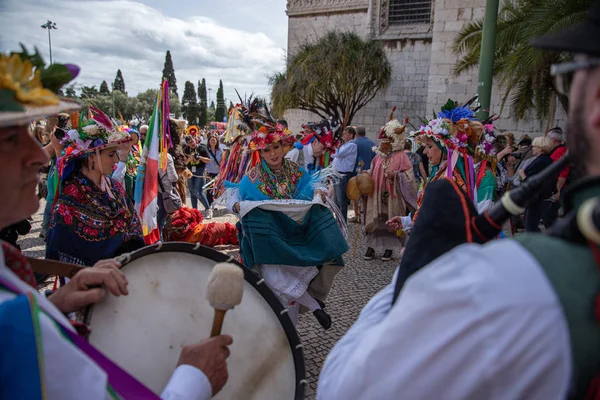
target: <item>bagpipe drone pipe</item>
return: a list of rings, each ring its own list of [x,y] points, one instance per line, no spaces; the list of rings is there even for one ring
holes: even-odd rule
[[[502,198],[482,214],[478,213],[474,204],[455,182],[449,179],[444,179],[432,182],[427,185],[419,211],[402,258],[395,287],[393,301],[395,302],[404,284],[409,277],[445,253],[464,243],[475,243],[482,244],[495,238],[500,232],[504,223],[513,215],[520,215],[537,198],[541,189],[550,182],[556,179],[561,170],[569,164],[568,153],[566,155],[541,172],[528,179],[520,186],[504,194]],[[552,230],[554,235],[568,238],[595,235],[599,239],[598,227],[600,227],[600,207],[596,201],[594,208],[587,207],[585,234],[581,234],[577,216],[567,216],[561,223],[561,232]],[[588,222],[591,214],[594,218],[592,223]],[[595,226],[595,232],[590,226]],[[571,229],[568,233],[565,228]]]

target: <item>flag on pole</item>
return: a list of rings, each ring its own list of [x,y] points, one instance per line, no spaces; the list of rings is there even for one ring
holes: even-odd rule
[[[134,197],[136,211],[140,219],[145,244],[153,244],[160,240],[160,234],[157,222],[157,216],[159,196],[158,189],[159,170],[165,171],[167,162],[167,152],[171,144],[169,125],[169,116],[170,112],[168,83],[165,79],[161,86],[153,113],[151,117],[149,127],[144,144],[136,178]]]

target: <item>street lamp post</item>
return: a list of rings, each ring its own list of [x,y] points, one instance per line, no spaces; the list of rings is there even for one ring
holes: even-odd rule
[[[50,64],[52,64],[53,63],[52,58],[51,39],[51,33],[50,31],[54,29],[55,31],[57,28],[56,23],[53,22],[49,20],[47,20],[47,22],[41,26],[43,29],[47,29],[48,31],[49,46],[50,60]]]
[[[211,100],[211,96],[212,88],[208,88],[209,95],[208,97],[208,101],[207,108],[210,108]]]

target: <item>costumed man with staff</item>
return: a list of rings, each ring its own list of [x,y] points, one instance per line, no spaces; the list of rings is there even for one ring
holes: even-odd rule
[[[0,353],[0,399],[47,399],[52,400],[159,399],[156,395],[79,337],[63,313],[73,312],[100,301],[110,293],[115,296],[128,295],[126,277],[118,269],[119,263],[113,260],[100,261],[94,268],[86,268],[76,273],[69,282],[47,298],[37,293],[30,264],[18,250],[3,242],[0,255],[0,345],[3,349]],[[0,186],[4,205],[0,209],[0,230],[35,213],[40,205],[35,192],[40,169],[50,161],[48,155],[28,133],[27,126],[31,121],[80,108],[77,103],[60,101],[55,92],[63,85],[76,77],[80,69],[76,66],[55,64],[41,76],[42,64],[32,65],[30,59],[41,60],[39,54],[30,55],[25,52],[0,55],[0,90],[5,94],[0,101],[0,160],[4,168],[0,169]],[[221,389],[227,380],[226,360],[232,340],[230,336],[218,336],[209,340],[184,347],[177,366],[161,397],[162,399],[195,400],[207,400]]]
[[[483,242],[493,236],[510,214],[519,213],[547,181],[553,183],[568,160],[558,161],[520,187],[506,194],[483,215],[478,216],[473,203],[449,181],[433,182],[426,190],[421,211],[414,227],[397,276],[412,263],[420,263],[411,276],[396,280],[371,299],[354,325],[330,352],[321,373],[316,399],[336,400],[405,398],[410,399],[585,399],[597,399],[600,368],[600,315],[598,311],[600,280],[600,97],[600,43],[589,39],[600,36],[600,2],[596,0],[582,23],[534,40],[531,45],[538,48],[576,53],[573,61],[553,65],[551,70],[560,93],[570,94],[569,120],[567,145],[573,167],[583,178],[570,185],[565,201],[565,218],[552,227],[549,234],[531,233],[482,245],[467,242]],[[465,245],[452,238],[458,236]]]
[[[383,252],[381,260],[386,261],[391,260],[394,248],[401,244],[395,230],[391,230],[386,222],[394,216],[405,216],[416,210],[417,190],[412,164],[404,150],[404,133],[407,121],[403,124],[393,118],[394,107],[388,123],[382,128],[379,136],[380,146],[374,149],[376,155],[372,162],[368,173],[374,181],[374,190],[368,197],[366,205],[365,228],[367,251],[364,256],[364,260],[372,260],[376,251]]]
[[[257,112],[253,113],[253,134],[248,147],[260,156],[260,162],[247,173],[238,184],[228,183],[227,201],[228,209],[240,215],[240,251],[243,264],[248,268],[257,267],[266,284],[272,289],[285,307],[290,309],[290,317],[295,322],[300,304],[311,310],[323,328],[330,329],[332,318],[323,310],[324,306],[307,292],[309,284],[319,273],[318,266],[336,259],[348,250],[348,245],[330,210],[325,205],[328,200],[322,182],[326,181],[331,170],[323,170],[312,176],[303,168],[284,158],[283,142],[289,135],[289,131],[273,120],[265,108],[262,115]]]

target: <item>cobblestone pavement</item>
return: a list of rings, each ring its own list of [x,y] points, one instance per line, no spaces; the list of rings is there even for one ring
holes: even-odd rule
[[[318,378],[322,365],[328,353],[334,345],[352,325],[363,307],[371,297],[391,281],[395,268],[398,264],[399,253],[395,252],[393,261],[383,262],[377,258],[368,262],[362,258],[366,250],[362,233],[357,236],[358,224],[349,224],[349,240],[350,250],[345,254],[344,259],[346,266],[337,274],[331,291],[326,303],[326,309],[333,321],[331,329],[327,331],[323,330],[311,313],[300,315],[297,328],[304,345],[306,367],[308,383],[306,400],[315,400]],[[40,212],[33,216],[32,229],[30,234],[20,238],[19,243],[25,255],[38,258],[43,257],[45,252],[45,243],[39,236],[41,229],[42,213],[44,205],[43,200],[40,205]],[[230,214],[226,214],[224,210],[215,210],[215,217],[210,221],[221,222],[234,222],[236,217]],[[237,248],[229,246],[217,249],[229,254],[237,254]],[[353,250],[356,242],[356,251]]]

